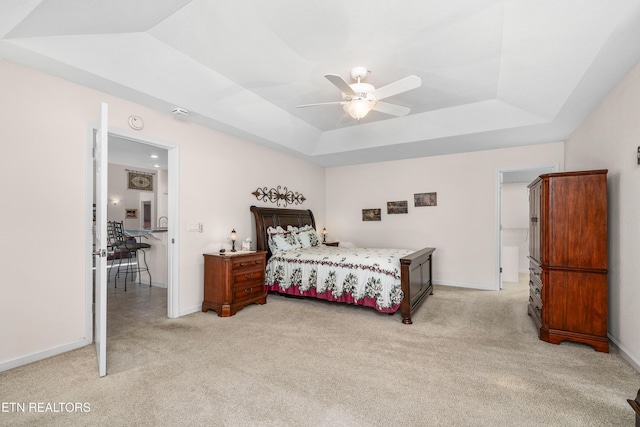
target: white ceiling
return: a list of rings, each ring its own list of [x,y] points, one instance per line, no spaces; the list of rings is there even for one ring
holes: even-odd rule
[[[108,156],[109,163],[111,163],[149,170],[168,170],[168,150],[156,146],[109,135]]]
[[[636,0],[328,0],[317,2],[286,0],[271,1],[149,0],[4,0],[0,2],[0,56],[166,112],[178,106],[191,112],[187,119],[327,166],[445,154],[564,140],[597,104],[640,60],[640,3]],[[384,100],[412,109],[408,116],[396,118],[374,111],[359,122],[347,117],[339,105],[296,109],[296,105],[341,100],[339,90],[323,77],[326,73],[337,73],[350,82],[349,69],[361,65],[371,71],[365,82],[380,87],[412,74],[422,78],[422,87]]]

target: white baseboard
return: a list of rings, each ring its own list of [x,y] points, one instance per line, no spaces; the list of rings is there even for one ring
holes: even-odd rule
[[[433,285],[438,285],[456,287],[483,290],[493,291],[496,289],[492,286],[486,285],[482,285],[463,283],[458,283],[446,282],[446,283],[438,281],[433,281]]]
[[[87,339],[82,339],[67,344],[16,358],[8,361],[0,362],[0,372],[15,368],[21,366],[61,354],[91,344]],[[96,373],[97,371],[97,364],[96,366]]]
[[[613,343],[617,348],[622,358],[626,360],[636,371],[640,372],[640,359],[636,356],[631,354],[631,353],[626,347],[622,345],[613,337],[609,333],[608,337],[611,343]]]
[[[179,312],[179,317],[185,316],[202,310],[202,306],[200,305],[193,307]]]

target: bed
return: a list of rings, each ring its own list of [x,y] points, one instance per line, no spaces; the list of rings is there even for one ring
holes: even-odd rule
[[[257,250],[267,251],[266,281],[267,291],[288,295],[319,298],[327,300],[372,307],[380,312],[393,313],[400,310],[403,324],[412,324],[412,314],[433,291],[432,278],[432,255],[435,249],[427,247],[416,251],[393,249],[388,250],[356,248],[352,249],[326,246],[321,244],[307,248],[272,252],[269,243],[269,236],[273,237],[276,229],[294,232],[312,228],[315,236],[316,223],[311,210],[272,208],[251,206],[255,224]],[[362,288],[359,292],[349,285],[353,282],[358,282]],[[371,260],[374,255],[382,255],[381,260]],[[333,272],[320,270],[328,266]]]

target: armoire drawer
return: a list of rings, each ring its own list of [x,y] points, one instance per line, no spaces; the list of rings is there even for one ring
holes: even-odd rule
[[[539,323],[542,323],[542,303],[540,299],[534,295],[530,294],[529,299],[529,304],[533,312],[536,316],[538,319]]]

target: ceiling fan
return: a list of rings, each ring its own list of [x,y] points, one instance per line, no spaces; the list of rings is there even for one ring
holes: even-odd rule
[[[395,116],[404,116],[410,113],[410,108],[405,107],[380,101],[380,100],[417,88],[421,86],[421,79],[417,76],[411,75],[397,81],[376,89],[373,85],[361,82],[366,77],[369,72],[366,67],[358,66],[351,69],[351,76],[357,83],[348,84],[341,76],[334,74],[328,74],[324,76],[342,92],[342,101],[298,105],[297,108],[301,108],[324,105],[342,105],[344,110],[354,119],[359,120],[366,116],[372,110],[377,111]]]

